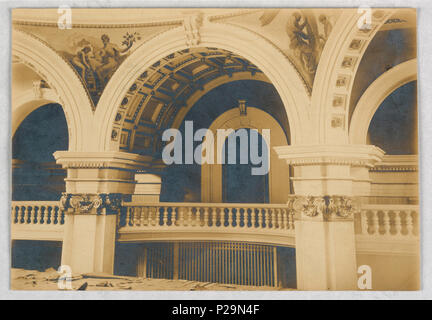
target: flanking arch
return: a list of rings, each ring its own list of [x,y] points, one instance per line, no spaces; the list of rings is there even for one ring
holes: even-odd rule
[[[325,46],[321,56],[315,77],[312,94],[311,104],[317,111],[313,113],[314,117],[313,122],[318,129],[315,143],[345,144],[349,142],[348,133],[348,120],[350,95],[357,70],[364,54],[368,46],[376,34],[395,10],[391,9],[372,9],[371,20],[371,28],[360,30],[357,24],[366,12],[356,9],[344,11],[339,18]]]
[[[374,115],[378,108],[385,99],[389,95],[395,90],[409,82],[417,80],[417,59],[412,59],[396,66],[387,71],[375,80],[362,95],[354,110],[349,131],[350,144],[367,144],[367,135],[370,123]]]
[[[52,91],[48,100],[52,100],[62,105],[68,126],[69,136],[69,150],[79,151],[86,148],[85,143],[95,134],[86,134],[86,128],[91,128],[92,112],[91,102],[81,82],[78,77],[69,65],[52,49],[38,39],[21,31],[13,29],[13,36],[12,55],[36,72],[43,79],[47,82]],[[17,106],[23,111],[28,108],[33,109],[34,105],[30,106]],[[24,96],[24,100],[28,98]]]
[[[200,40],[196,47],[210,47],[224,49],[239,55],[250,61],[260,68],[276,88],[285,106],[291,130],[291,138],[293,143],[300,143],[310,135],[310,130],[308,109],[310,101],[307,91],[295,69],[284,55],[272,44],[257,34],[237,26],[214,23],[205,20],[198,32]],[[145,43],[135,50],[122,64],[110,80],[101,97],[95,114],[101,135],[97,146],[98,150],[118,150],[120,142],[111,140],[113,125],[119,107],[123,98],[138,77],[154,63],[171,54],[188,48],[184,27],[177,27],[158,36]]]
[[[284,160],[279,159],[277,154],[272,147],[288,145],[288,142],[285,133],[277,121],[267,113],[257,108],[251,107],[247,107],[247,115],[240,115],[239,109],[230,109],[218,117],[211,125],[209,129],[216,137],[216,129],[255,129],[261,133],[263,129],[270,129],[270,143],[267,143],[270,149],[269,192],[270,203],[286,203],[290,192],[289,175],[289,168]],[[218,203],[222,202],[222,165],[216,162],[213,164],[201,164],[201,202],[214,202]],[[214,154],[216,160],[218,156],[217,153],[217,148]],[[215,147],[216,145],[216,138],[215,139]]]
[[[29,89],[24,92],[17,98],[12,100],[12,138],[19,126],[29,114],[40,107],[50,103],[56,103],[61,104],[54,90],[50,89],[42,89],[41,95],[38,98],[35,94],[33,90]]]

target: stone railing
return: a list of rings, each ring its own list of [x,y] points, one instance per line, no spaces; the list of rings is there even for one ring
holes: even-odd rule
[[[356,234],[370,237],[393,238],[418,238],[419,232],[419,207],[416,205],[392,205],[363,205],[357,214],[355,219],[356,225]]]
[[[13,201],[11,205],[11,223],[12,239],[39,240],[62,240],[63,227],[65,219],[64,214],[60,209],[58,201]]]
[[[123,211],[119,221],[119,234],[128,234],[127,240],[135,239],[132,234],[144,234],[148,232],[161,235],[165,231],[173,240],[176,232],[182,238],[217,240],[222,239],[243,240],[247,238],[253,239],[275,236],[279,238],[276,242],[283,241],[279,237],[294,237],[294,217],[292,211],[288,210],[288,206],[283,204],[245,204],[223,203],[160,203],[150,204],[134,202],[130,203],[124,202]]]

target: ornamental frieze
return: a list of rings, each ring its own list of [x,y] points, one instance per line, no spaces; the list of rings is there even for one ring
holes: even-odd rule
[[[60,199],[60,204],[61,210],[74,214],[117,214],[120,210],[122,198],[122,194],[113,193],[107,194],[108,193],[94,194],[79,194],[63,193]]]
[[[314,220],[329,221],[348,220],[352,220],[355,212],[357,211],[357,206],[356,201],[353,197],[335,195],[329,196],[295,196],[291,196],[291,197],[288,201],[288,207],[296,214],[296,219],[305,220],[313,219]]]

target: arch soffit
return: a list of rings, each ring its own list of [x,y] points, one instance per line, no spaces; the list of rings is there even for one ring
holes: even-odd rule
[[[348,143],[348,106],[355,76],[362,58],[367,48],[375,35],[395,11],[392,9],[372,9],[372,13],[371,28],[362,30],[358,28],[357,23],[364,13],[355,9],[343,11],[334,29],[325,45],[323,52],[320,59],[314,83],[312,94],[311,104],[318,108],[318,112],[314,113],[315,117],[313,121],[318,128],[318,135],[316,138],[318,143]]]
[[[355,108],[352,118],[349,132],[350,142],[354,144],[366,144],[368,131],[370,123],[375,113],[381,104],[393,91],[406,84],[417,79],[417,59],[413,59],[402,63],[388,70],[375,80],[366,90],[361,97]]]
[[[12,138],[20,125],[28,115],[40,107],[50,103],[56,103],[61,104],[54,90],[46,88],[41,90],[41,94],[38,98],[33,90],[27,90],[12,101]]]

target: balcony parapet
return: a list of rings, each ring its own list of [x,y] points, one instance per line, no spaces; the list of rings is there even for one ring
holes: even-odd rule
[[[227,203],[142,203],[134,202],[132,203],[123,203],[124,209],[119,224],[120,241],[130,241],[142,239],[151,240],[224,240],[258,242],[263,242],[288,245],[294,245],[294,218],[293,213],[286,204],[261,204]]]
[[[63,238],[63,232],[65,219],[64,212],[61,210],[59,201],[13,201],[11,205],[11,236],[12,240],[44,240],[61,241]]]

